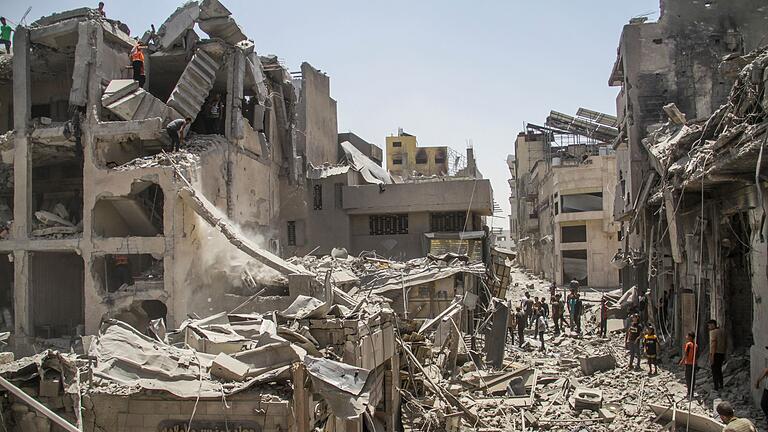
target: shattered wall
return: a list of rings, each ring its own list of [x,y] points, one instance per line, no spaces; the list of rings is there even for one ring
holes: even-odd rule
[[[299,101],[297,121],[297,151],[305,157],[305,162],[318,166],[326,162],[335,163],[338,159],[338,133],[336,107],[336,101],[330,97],[330,81],[328,76],[305,62],[301,66],[302,77],[299,92]]]

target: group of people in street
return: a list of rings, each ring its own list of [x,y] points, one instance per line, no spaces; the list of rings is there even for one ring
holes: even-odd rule
[[[518,305],[510,299],[509,308],[508,334],[514,346],[516,337],[518,346],[525,345],[525,331],[533,329],[534,337],[540,341],[539,351],[546,352],[544,335],[549,329],[549,318],[552,318],[554,335],[558,335],[567,328],[576,335],[582,332],[583,305],[578,281],[570,281],[565,302],[555,283],[550,286],[550,298],[548,303],[545,298],[533,297],[526,291]],[[669,315],[670,295],[666,291],[656,305],[656,317],[660,326],[660,332],[648,321],[648,297],[643,293],[638,293],[637,300],[629,308],[629,316],[625,328],[625,345],[628,355],[628,370],[640,370],[643,357],[647,362],[649,375],[658,375],[658,365],[661,346],[659,335],[668,335],[667,320]],[[727,346],[726,333],[714,319],[708,321],[708,364],[711,369],[713,385],[716,393],[724,389],[723,366],[726,360]],[[679,365],[683,367],[688,398],[694,398],[699,348],[695,332],[691,331],[686,336],[682,349]],[[736,417],[732,406],[727,401],[717,405],[717,412],[726,427],[723,431],[757,431],[749,420]],[[608,336],[608,325],[609,307],[607,297],[603,296],[600,301],[598,316],[598,337],[604,338]],[[768,419],[768,369],[767,367],[755,384],[757,389],[763,388],[761,407]]]

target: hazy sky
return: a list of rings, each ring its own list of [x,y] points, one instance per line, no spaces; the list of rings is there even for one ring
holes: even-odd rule
[[[305,60],[330,75],[332,96],[338,101],[339,131],[351,131],[384,148],[385,137],[401,127],[418,137],[420,145],[447,145],[463,153],[468,139],[472,139],[481,172],[493,182],[494,198],[509,213],[506,155],[513,152],[515,137],[525,122],[542,124],[551,109],[572,114],[581,106],[614,114],[617,89],[607,85],[622,27],[631,17],[647,14],[657,17],[659,0],[403,0],[369,1],[361,0],[287,1],[222,0],[232,11],[260,54],[276,54],[294,71]],[[153,23],[158,27],[181,2],[162,0],[105,1],[107,14],[128,24],[134,34],[141,34]],[[49,13],[93,4],[69,0],[5,1],[0,8],[0,13],[16,22],[31,3],[28,23]],[[508,225],[505,219],[495,219],[495,225]]]

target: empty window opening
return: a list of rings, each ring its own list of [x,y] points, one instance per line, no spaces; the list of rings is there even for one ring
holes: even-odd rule
[[[164,273],[163,260],[155,258],[150,254],[108,254],[94,258],[92,271],[102,291],[106,293],[116,293],[129,287],[135,290],[164,289]]]
[[[287,242],[289,246],[296,246],[296,239],[297,241],[296,232],[296,221],[287,221]]]
[[[60,338],[77,336],[84,334],[84,263],[82,257],[73,252],[35,252],[30,255],[30,265],[28,282],[30,291],[30,308],[29,315],[33,321],[34,336],[44,338]]]
[[[580,225],[576,226],[561,226],[561,243],[587,242],[587,230],[586,225]]]
[[[164,195],[161,187],[155,183],[143,181],[137,181],[132,184],[130,194],[126,196],[108,197],[102,197],[97,200],[93,212],[93,228],[95,236],[106,237],[152,237],[163,234],[163,217]]]
[[[0,134],[5,134],[6,132],[14,129],[13,124],[13,88],[11,80],[8,80],[0,82]]]
[[[344,208],[343,207],[343,188],[344,184],[342,183],[335,183],[334,185],[335,199],[335,208],[340,209]]]
[[[33,220],[31,222],[31,236],[36,237],[59,238],[80,236],[82,232],[83,199],[82,195],[83,181],[82,163],[74,159],[74,152],[70,155],[47,152],[43,146],[33,144],[32,197]]]
[[[434,160],[435,164],[441,165],[446,163],[446,156],[444,152],[442,151],[437,151],[434,157]]]
[[[588,286],[588,275],[587,250],[562,250],[562,260],[563,280],[566,283],[575,280],[579,281],[582,286]]]
[[[313,188],[313,206],[314,210],[322,210],[323,206],[322,187],[323,186],[319,184],[315,184]]]
[[[430,213],[430,227],[432,232],[460,232],[472,229],[471,224],[467,224],[467,213],[462,211],[450,212]]]
[[[392,143],[392,147],[397,148],[403,147],[402,146],[402,142],[400,141],[393,141]]]
[[[369,216],[369,231],[370,235],[387,235],[408,234],[408,214],[394,214],[392,215],[375,215]]]
[[[393,165],[402,165],[402,159],[400,158],[393,158],[392,163],[393,161]]]
[[[416,164],[427,164],[428,162],[428,155],[426,151],[422,149],[416,153],[415,160]]]
[[[70,106],[70,93],[73,81],[73,71],[75,64],[75,57],[73,53],[75,48],[77,32],[75,29],[72,34],[75,38],[59,37],[56,43],[67,44],[69,39],[70,46],[60,46],[53,48],[37,43],[31,43],[30,63],[31,77],[30,89],[31,103],[31,118],[39,120],[45,117],[53,122],[65,122],[71,118],[69,110]]]
[[[592,211],[602,211],[603,207],[602,202],[602,192],[591,193],[567,195],[561,196],[562,210],[563,213],[568,213]]]
[[[0,330],[5,331],[14,331],[14,299],[13,295],[14,277],[14,267],[12,259],[12,254],[0,254]]]

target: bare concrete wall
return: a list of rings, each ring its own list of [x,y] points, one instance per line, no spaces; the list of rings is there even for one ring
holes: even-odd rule
[[[338,160],[338,148],[337,137],[338,131],[337,120],[336,101],[330,97],[330,78],[307,63],[301,65],[302,77],[300,104],[298,118],[298,129],[304,133],[298,138],[303,144],[307,162],[317,166],[327,162],[334,163]]]

